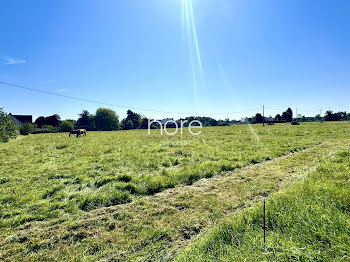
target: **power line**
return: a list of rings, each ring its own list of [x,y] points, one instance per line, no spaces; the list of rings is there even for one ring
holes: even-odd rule
[[[300,110],[300,107],[299,110],[299,114],[300,112],[301,111],[303,113],[315,113],[320,111],[318,110],[313,110],[307,111],[305,110]],[[279,109],[267,107],[265,105],[265,109],[268,109],[274,111],[278,111],[282,112],[286,110],[284,109]],[[298,109],[297,107],[296,110],[296,114],[298,110]]]
[[[247,110],[234,112],[216,113],[207,113],[195,114],[187,112],[180,112],[164,111],[145,108],[137,107],[130,107],[122,105],[107,103],[102,102],[94,100],[86,99],[73,96],[70,96],[42,90],[27,87],[20,85],[10,83],[6,82],[0,81],[0,84],[4,85],[18,88],[35,92],[51,95],[57,96],[70,99],[87,102],[96,104],[109,106],[135,110],[146,111],[158,113],[170,114],[187,115],[199,116],[200,115],[225,115],[243,113],[260,109],[260,107],[258,108],[251,109]]]

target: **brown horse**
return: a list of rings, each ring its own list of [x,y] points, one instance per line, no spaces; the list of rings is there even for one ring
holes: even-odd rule
[[[80,137],[82,135],[86,136],[86,130],[84,129],[75,129],[71,131],[70,130],[69,137],[74,134],[76,134],[76,137]]]

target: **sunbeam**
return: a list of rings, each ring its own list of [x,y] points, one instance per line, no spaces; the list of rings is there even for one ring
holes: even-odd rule
[[[234,95],[231,83],[227,76],[226,72],[222,64],[218,63],[219,73],[220,71],[220,77],[225,86],[228,90],[230,98],[233,101],[235,97],[234,96]],[[246,120],[246,124],[247,124],[251,133],[258,144],[263,148],[265,148],[258,135],[251,124],[250,124],[248,120]]]
[[[184,40],[185,30],[185,0],[181,0],[181,26],[182,36]]]
[[[198,110],[198,80],[201,80],[203,83],[203,70],[200,52],[198,41],[197,33],[194,18],[194,14],[191,0],[181,0],[181,21],[182,35],[187,37],[187,43],[190,59],[192,75],[193,87],[193,92],[194,102],[197,112]],[[197,75],[199,72],[199,76]]]
[[[193,36],[196,52],[197,57],[199,66],[200,68],[201,73],[202,71],[202,64],[201,57],[199,49],[197,34],[196,29],[194,18],[192,3],[192,0],[185,0],[188,4],[188,10],[190,17],[190,21],[192,29]]]
[[[246,124],[248,125],[249,129],[257,143],[258,143],[258,145],[264,149],[265,149],[265,147],[263,143],[261,141],[258,135],[253,127],[249,122],[250,121],[246,120]]]

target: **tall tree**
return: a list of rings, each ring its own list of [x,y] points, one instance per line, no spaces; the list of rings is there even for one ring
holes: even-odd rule
[[[144,117],[143,117],[141,121],[140,129],[148,129],[148,118]]]
[[[46,125],[50,125],[56,127],[58,127],[61,121],[60,116],[57,114],[55,114],[51,116],[45,118],[45,123]]]
[[[38,128],[42,128],[42,126],[46,124],[46,118],[43,116],[41,116],[37,118],[34,123]]]
[[[287,122],[292,122],[293,118],[293,112],[291,108],[288,108],[284,113],[283,111],[282,118],[282,119],[286,121]]]
[[[78,119],[76,124],[77,126],[86,127],[89,125],[89,120],[90,114],[88,110],[83,110],[82,113],[79,114],[79,119]]]
[[[258,113],[253,117],[253,121],[251,122],[256,123],[263,123],[263,116],[259,113]]]
[[[140,128],[142,119],[141,120],[141,115],[131,111],[132,110],[128,110],[127,113],[127,120],[131,120],[133,124],[133,129],[137,129]]]
[[[127,111],[127,116],[122,122],[122,128],[126,130],[131,129],[138,129],[141,127],[142,121],[141,115],[134,112],[130,110]],[[132,125],[131,126],[129,121],[131,121]]]
[[[84,128],[88,130],[94,130],[96,129],[95,124],[95,116],[91,114],[90,114],[88,110],[83,110],[82,113],[78,114],[79,115],[79,119],[76,121],[75,126],[77,128]]]
[[[115,130],[119,129],[119,120],[118,116],[115,111],[105,108],[100,108],[98,109],[97,109],[95,117],[95,122],[97,130],[104,130],[108,131]]]

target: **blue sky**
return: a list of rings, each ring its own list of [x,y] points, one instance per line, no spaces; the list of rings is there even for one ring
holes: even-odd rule
[[[40,1],[13,1],[1,1],[0,32],[0,81],[7,82],[50,92],[134,108],[141,108],[178,113],[160,113],[142,110],[136,111],[150,117],[181,117],[184,113],[201,114],[210,113],[212,117],[236,119],[254,114],[264,103],[267,115],[274,115],[289,106],[306,115],[316,115],[321,109],[344,110],[350,111],[349,101],[350,95],[350,1],[292,0],[288,1],[270,0],[184,0],[168,0]],[[99,105],[0,85],[0,104],[6,111],[18,114],[49,115],[57,112],[63,118],[76,118],[83,108],[94,112]],[[121,117],[125,116],[126,108],[112,107]]]

